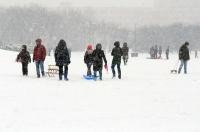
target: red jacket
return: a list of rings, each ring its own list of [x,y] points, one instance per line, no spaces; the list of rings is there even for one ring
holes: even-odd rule
[[[33,60],[36,61],[40,60],[44,61],[46,57],[46,48],[42,45],[37,45],[36,47],[35,45],[33,56]]]

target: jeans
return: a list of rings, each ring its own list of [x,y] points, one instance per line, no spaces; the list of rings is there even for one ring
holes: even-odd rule
[[[183,65],[184,67],[184,73],[187,74],[187,60],[185,60],[181,59],[181,62],[178,72],[180,75]]]
[[[116,76],[115,67],[117,64],[118,74],[118,78],[121,79],[121,70],[120,63],[113,63],[111,67],[113,75],[114,78]]]
[[[35,62],[36,64],[36,68],[37,76],[40,77],[40,69],[43,77],[45,75],[44,72],[44,61],[40,60],[39,60]]]
[[[63,66],[59,66],[59,80],[62,80],[62,76],[64,75],[64,79],[67,80],[68,80],[67,75],[68,77],[68,65]],[[64,67],[64,71],[63,72],[63,67]]]

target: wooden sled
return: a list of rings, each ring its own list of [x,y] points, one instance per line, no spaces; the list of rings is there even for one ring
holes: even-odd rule
[[[55,77],[55,75],[59,74],[59,68],[55,65],[48,65],[48,72],[46,72],[46,76],[47,75],[50,77]]]
[[[179,72],[176,70],[171,70],[171,74],[177,74]]]

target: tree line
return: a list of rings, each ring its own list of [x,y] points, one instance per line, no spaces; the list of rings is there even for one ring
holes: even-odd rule
[[[65,39],[69,47],[74,51],[80,51],[84,50],[87,44],[90,43],[94,44],[98,43],[102,43],[105,50],[110,50],[113,46],[113,41],[127,42],[130,47],[134,51],[143,52],[147,52],[151,46],[156,45],[163,46],[163,49],[169,46],[171,50],[177,50],[180,45],[187,41],[191,42],[191,48],[196,49],[200,48],[199,42],[200,42],[200,25],[191,25],[175,24],[167,26],[159,26],[157,25],[145,27],[138,27],[137,29],[133,29],[123,28],[118,25],[112,23],[108,23],[101,21],[97,21],[95,15],[88,15],[88,12],[68,7],[57,10],[49,9],[36,5],[31,5],[27,7],[18,7],[0,8],[0,47],[5,49],[14,50],[18,50],[22,44],[28,45],[28,48],[32,50],[35,45],[35,38],[42,38],[44,41],[44,43],[49,50],[54,48],[57,44],[60,39]]]

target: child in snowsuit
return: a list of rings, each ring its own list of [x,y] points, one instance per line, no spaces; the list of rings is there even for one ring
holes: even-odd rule
[[[123,57],[124,65],[126,65],[128,61],[129,55],[128,56],[129,52],[129,49],[126,42],[123,44],[123,48],[122,46]]]
[[[115,67],[117,64],[118,74],[118,78],[121,79],[121,67],[120,69],[121,62],[121,58],[123,54],[122,50],[120,46],[120,42],[116,41],[114,44],[115,47],[113,49],[111,54],[113,57],[112,63],[111,67],[113,75],[113,77],[114,79],[116,75],[115,71]]]
[[[93,63],[94,77],[96,81],[97,76],[97,72],[99,72],[99,76],[100,80],[102,80],[102,76],[103,64],[103,59],[105,64],[104,67],[107,68],[107,62],[103,49],[102,51],[102,46],[101,44],[97,44],[96,47],[95,51],[94,49],[92,56],[93,54]]]
[[[31,63],[31,58],[29,52],[27,50],[27,46],[26,45],[22,45],[22,49],[20,53],[19,53],[17,57],[16,62],[21,62],[22,64],[22,72],[23,76],[28,76],[28,63]]]
[[[60,43],[59,41],[57,48],[56,46],[55,55],[54,53],[56,65],[57,66],[59,67],[59,80],[62,80],[63,78],[63,74],[64,76],[64,78],[67,82],[68,80],[68,66],[71,62],[70,63],[70,59],[66,43],[64,40],[60,40]],[[64,67],[64,72],[63,70]]]
[[[92,74],[91,69],[93,62],[93,57],[92,53],[93,53],[92,45],[90,43],[87,47],[87,49],[84,56],[84,62],[87,66],[87,76],[91,76]]]

